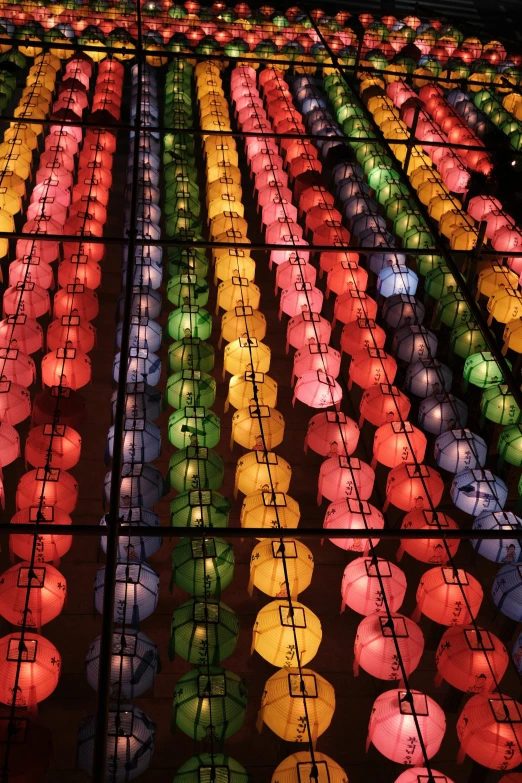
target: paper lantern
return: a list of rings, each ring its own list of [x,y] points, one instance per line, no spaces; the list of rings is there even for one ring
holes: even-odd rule
[[[36,564],[48,562],[58,564],[60,557],[68,552],[72,544],[72,536],[68,535],[37,534],[34,560]],[[72,521],[69,515],[56,506],[32,506],[28,506],[15,514],[10,520],[12,525],[36,523],[39,518],[47,524],[70,525]],[[33,536],[29,534],[19,534],[13,532],[10,536],[10,548],[14,554],[23,560],[30,560],[33,552]]]
[[[158,650],[154,642],[147,635],[130,627],[120,628],[115,627],[112,637],[110,687],[111,699],[128,698],[134,698],[141,695],[151,688],[160,668],[160,660]],[[90,644],[85,663],[86,680],[92,688],[97,691],[98,687],[101,645],[101,635]]]
[[[519,467],[522,465],[522,427],[519,423],[504,427],[498,440],[499,462],[499,466],[501,466],[505,460],[510,464]]]
[[[389,615],[385,612],[367,615],[358,625],[354,645],[354,675],[358,676],[360,667],[374,677],[384,680],[402,680],[405,672],[408,677],[417,667],[424,651],[424,638],[421,629],[410,619],[400,614],[393,614]],[[404,669],[399,665],[399,654]]]
[[[422,432],[406,421],[393,421],[380,426],[376,431],[374,436],[372,468],[375,468],[378,462],[390,468],[394,468],[403,463],[412,461],[423,462],[427,441]]]
[[[0,735],[1,739],[0,762],[13,781],[36,781],[43,778],[47,773],[51,762],[52,746],[52,735],[49,729],[28,716],[26,710],[17,710],[13,713],[11,709],[1,708],[0,713]]]
[[[49,466],[68,470],[76,465],[80,459],[81,447],[81,438],[77,431],[67,425],[55,424],[43,424],[31,429],[28,435],[25,446],[25,461],[34,467],[43,468],[48,464]],[[0,428],[0,437],[2,430]]]
[[[179,492],[200,489],[220,489],[224,479],[224,464],[221,456],[211,449],[196,445],[192,445],[176,452],[169,460],[169,484]]]
[[[78,485],[72,475],[63,470],[55,468],[38,468],[23,474],[18,483],[16,495],[16,505],[18,510],[33,506],[58,506],[66,513],[72,512],[76,506],[78,498]]]
[[[430,769],[423,767],[411,767],[401,774],[395,781],[395,783],[427,783],[432,778],[439,783],[454,783],[451,779],[442,773],[434,769],[430,765]]]
[[[438,437],[435,443],[435,460],[438,466],[453,473],[465,470],[483,467],[486,460],[488,447],[485,441],[479,436],[467,429],[454,429],[449,430]]]
[[[391,265],[383,268],[378,274],[377,287],[379,294],[385,298],[399,294],[408,294],[414,296],[416,292],[418,284],[418,278],[416,274],[406,266],[400,265]]]
[[[290,345],[295,348],[299,349],[313,341],[319,344],[328,344],[330,340],[332,325],[326,319],[322,317],[316,312],[304,311],[288,321],[287,332],[287,352]]]
[[[211,779],[213,775],[219,776],[224,774],[229,783],[248,783],[248,774],[244,767],[228,755],[220,753],[202,753],[191,758],[180,767],[174,777],[174,783],[195,783],[200,780]]]
[[[327,411],[314,415],[309,422],[304,447],[306,453],[308,448],[323,456],[333,455],[347,456],[351,455],[357,447],[360,432],[356,423],[340,411]]]
[[[161,392],[142,382],[138,383],[131,382],[126,384],[125,405],[125,413],[128,418],[143,419],[151,422],[157,420],[161,414],[162,410],[161,402],[162,398]],[[116,413],[117,391],[111,395],[112,411],[113,420]]]
[[[183,370],[170,376],[167,382],[167,389],[166,394],[169,405],[177,409],[183,408],[186,406],[202,406],[209,409],[214,402],[216,394],[216,382],[214,378],[207,373],[196,370]]]
[[[522,558],[522,550],[518,536],[515,536],[511,539],[473,539],[471,543],[475,550],[480,554],[493,562],[500,563],[519,562]],[[512,512],[498,511],[494,512],[484,511],[473,520],[473,529],[482,530],[505,530],[522,531],[522,520]]]
[[[398,294],[387,298],[383,306],[382,311],[383,318],[390,327],[399,329],[410,324],[421,324],[425,315],[425,306],[411,294]]]
[[[300,379],[305,373],[313,371],[317,373],[321,372],[334,379],[338,377],[340,370],[341,354],[329,345],[318,343],[311,341],[303,346],[294,354],[294,360],[291,383],[293,384],[295,376]]]
[[[333,456],[326,459],[321,465],[319,475],[318,506],[321,502],[323,496],[330,500],[336,500],[342,497],[368,500],[372,493],[375,479],[375,474],[372,468],[366,463],[356,458],[351,458],[343,456]]]
[[[519,623],[522,616],[522,576],[519,564],[507,561],[507,563],[503,565],[497,574],[492,586],[491,594],[495,605],[500,612]]]
[[[145,563],[139,563],[119,562],[116,567],[116,579],[113,617],[116,623],[136,625],[155,611],[158,602],[159,584],[159,575]],[[96,570],[94,589],[94,605],[98,612],[103,613],[103,600],[105,581],[105,567]]]
[[[261,341],[266,336],[266,320],[263,314],[249,306],[238,306],[231,310],[225,313],[222,318],[221,337],[226,342],[231,343],[243,337],[246,331],[251,339]]]
[[[2,574],[0,590],[0,614],[13,625],[25,625],[30,628],[35,628],[38,632],[42,625],[51,621],[61,613],[66,597],[66,580],[60,572],[51,565],[37,566],[31,569],[31,562],[25,561],[7,570]],[[28,591],[30,596],[26,605]]]
[[[192,490],[177,495],[170,503],[170,523],[172,527],[227,527],[231,503],[219,493],[208,490]]]
[[[394,421],[398,422],[407,420],[409,413],[411,404],[408,398],[396,387],[392,385],[384,383],[380,383],[368,387],[363,393],[360,405],[360,416],[359,427],[361,427],[365,420],[378,427],[383,425],[388,422]]]
[[[344,529],[348,531],[352,529],[382,529],[384,525],[384,517],[375,507],[364,501],[351,498],[338,500],[330,504],[326,512],[323,524],[324,529]],[[377,546],[379,539],[350,538],[345,539],[335,538],[329,539],[331,543],[340,548],[346,550],[367,554],[369,548]]]
[[[508,489],[504,481],[486,469],[464,470],[455,476],[450,489],[450,494],[453,502],[457,507],[466,513],[476,516],[486,511],[493,512],[502,510],[507,500],[508,494]]]
[[[419,411],[419,423],[422,429],[433,434],[438,435],[453,429],[456,425],[463,428],[467,422],[468,413],[466,404],[451,394],[445,393],[427,397],[420,402]]]
[[[44,356],[41,363],[42,377],[42,383],[49,387],[62,386],[77,390],[88,384],[91,379],[91,362],[88,356],[80,350],[67,345],[66,347],[58,348]]]
[[[152,465],[145,463],[126,462],[122,466],[120,488],[120,505],[125,507],[140,506],[151,508],[160,500],[164,493],[164,485],[162,473]],[[104,490],[105,502],[109,503],[111,488],[111,471],[105,475]]]
[[[296,644],[298,649],[301,665],[306,665],[314,658],[321,642],[322,636],[321,624],[319,618],[309,609],[299,602],[290,602],[283,600],[276,600],[266,605],[259,611],[254,624],[252,640],[252,653],[255,649],[266,661],[279,668],[288,668],[296,665]]]
[[[160,517],[145,507],[131,507],[119,508],[118,515],[122,528],[128,528],[128,533],[118,537],[118,556],[121,562],[140,562],[145,560],[161,548],[162,540],[160,536],[150,536],[132,535],[131,529],[133,525],[142,525],[157,528],[160,524]],[[102,535],[100,539],[101,548],[105,553],[107,548],[107,537]],[[108,524],[107,514],[100,521],[101,527]]]
[[[458,549],[459,541],[455,539],[446,539],[444,543],[439,539],[426,537],[422,539],[402,539],[397,554],[398,561],[400,561],[405,551],[420,562],[435,564],[446,564],[450,556],[454,556]],[[458,529],[457,523],[443,512],[424,510],[411,510],[404,518],[401,525],[401,529],[423,529],[428,531],[432,529],[442,530],[447,529]]]
[[[335,691],[328,681],[310,669],[285,668],[275,673],[266,681],[258,717],[258,730],[261,730],[263,722],[280,738],[290,742],[308,742],[308,732],[314,742],[330,725],[335,708]],[[307,721],[302,719],[303,714],[307,715]],[[304,705],[306,700],[306,713]]]
[[[500,640],[487,630],[472,625],[462,626],[458,625],[444,632],[435,655],[437,670],[435,681],[439,686],[443,679],[454,687],[466,693],[489,693],[496,690],[506,671],[509,661],[506,649]]]
[[[24,633],[23,640],[20,632],[12,633],[0,639],[0,702],[7,705],[15,704],[22,707],[34,706],[51,695],[58,685],[61,666],[61,657],[56,647],[44,637],[30,631]],[[14,687],[16,677],[16,694]]]
[[[417,765],[423,762],[425,752],[427,758],[431,758],[438,752],[444,736],[446,725],[444,712],[432,698],[418,691],[389,690],[376,698],[373,706],[368,728],[367,747],[372,743],[383,756],[397,763],[409,765]],[[419,732],[423,742],[421,747]]]
[[[438,395],[444,391],[449,392],[451,389],[453,378],[451,369],[436,359],[430,358],[428,359],[419,359],[411,363],[408,367],[406,375],[406,383],[408,391],[417,396],[423,398],[434,395]]]
[[[423,464],[404,463],[390,470],[387,480],[386,489],[386,501],[383,510],[384,512],[390,503],[405,511],[435,508],[439,505],[444,489],[444,485],[440,474],[432,468]]]
[[[282,539],[263,539],[253,549],[250,562],[250,574],[249,591],[251,595],[254,586],[262,592],[272,597],[288,598],[287,578],[292,600],[297,599],[298,595],[308,587],[312,578],[314,563],[312,552],[298,540],[280,537]]]
[[[298,503],[286,493],[271,490],[270,486],[265,486],[261,492],[245,497],[241,508],[240,519],[241,527],[246,528],[252,527],[259,528],[279,528],[284,529],[297,527],[300,519],[300,512]]]
[[[244,373],[248,369],[265,373],[269,371],[271,355],[270,348],[255,338],[244,335],[231,342],[225,347],[224,354],[223,374],[226,372],[236,375]]]
[[[251,405],[236,411],[232,418],[231,447],[234,441],[246,448],[260,448],[271,449],[276,447],[283,441],[285,422],[281,414],[276,410],[263,405],[258,405],[253,400]]]
[[[180,449],[188,447],[196,437],[197,443],[210,448],[216,446],[220,438],[220,422],[218,417],[211,411],[201,406],[187,406],[171,414],[168,423],[168,436],[171,444]],[[159,457],[159,451],[154,458]]]
[[[310,407],[317,408],[335,406],[339,406],[342,398],[342,390],[340,386],[334,378],[323,370],[319,369],[306,371],[299,377],[295,386],[293,402],[297,399]]]
[[[174,548],[172,555],[172,570],[171,585],[176,584],[182,589],[194,596],[212,596],[219,598],[222,592],[232,580],[235,562],[233,550],[231,545],[219,538],[182,538]]]
[[[192,598],[177,608],[173,613],[171,625],[171,633],[169,645],[169,656],[172,660],[175,654],[195,665],[205,666],[209,662],[214,666],[233,653],[239,636],[239,618],[233,610],[221,601],[205,599]]]
[[[350,363],[349,371],[348,375],[349,379],[348,387],[350,390],[353,383],[365,389],[371,386],[383,383],[392,384],[395,378],[397,370],[396,360],[383,349],[373,348],[364,348],[354,354]]]
[[[309,751],[302,751],[291,754],[278,765],[273,774],[271,783],[301,783],[314,777],[314,766],[317,771],[317,780],[321,782],[326,781],[330,783],[347,783],[348,779],[345,771],[335,761],[325,754],[314,750],[313,757]]]
[[[109,705],[108,717],[107,758],[106,775],[112,777],[114,783],[124,783],[137,777],[148,768],[154,751],[155,725],[144,712],[134,705],[119,702]],[[80,725],[78,733],[77,766],[92,777],[93,769],[96,716],[85,717]]]
[[[234,491],[235,498],[239,490],[245,495],[257,494],[266,486],[273,487],[274,491],[287,492],[289,488],[292,472],[291,465],[272,451],[256,450],[247,453],[239,459],[237,464]]]
[[[54,423],[56,415],[57,403],[59,399],[60,423],[69,426],[77,430],[81,427],[85,419],[86,404],[82,396],[77,392],[66,386],[53,386],[42,391],[35,396],[32,414],[32,424],[36,426],[45,423]]]
[[[474,353],[466,359],[464,366],[463,374],[465,385],[471,384],[485,389],[503,383],[504,379],[503,374],[495,358],[489,351]]]
[[[211,734],[216,742],[220,742],[236,733],[242,726],[245,716],[247,704],[247,690],[243,681],[234,672],[215,666],[196,667],[181,677],[176,684],[173,708],[173,724],[194,740],[203,740]]]
[[[461,747],[457,761],[462,762],[466,755],[485,767],[503,771],[517,767],[522,759],[522,706],[512,698],[500,693],[493,694],[477,694],[471,697],[465,705],[457,721],[456,728]]]
[[[412,619],[417,619],[421,613],[440,624],[449,626],[469,624],[479,612],[483,597],[483,591],[478,581],[470,574],[462,569],[446,566],[440,566],[428,570],[421,578],[416,594],[417,606]]]

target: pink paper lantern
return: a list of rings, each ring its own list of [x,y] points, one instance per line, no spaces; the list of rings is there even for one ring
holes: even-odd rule
[[[358,425],[341,411],[328,411],[317,414],[310,419],[304,444],[305,454],[308,448],[322,456],[351,455],[357,447],[360,433]]]
[[[350,563],[344,570],[341,586],[341,613],[347,605],[352,610],[365,616],[386,610],[385,598],[390,611],[395,612],[399,610],[404,599],[407,584],[405,575],[400,568],[387,560],[381,558],[359,557]]]
[[[44,288],[34,282],[19,282],[13,286],[6,289],[3,295],[3,315],[16,314],[20,313],[26,315],[28,318],[37,319],[49,313],[50,309],[50,303],[49,292]]]
[[[307,311],[320,313],[323,305],[323,293],[317,288],[306,282],[295,283],[289,288],[282,291],[280,299],[279,319],[284,313],[292,318],[298,315],[303,311]]]
[[[23,313],[10,315],[0,323],[0,347],[5,348],[17,348],[26,354],[32,354],[39,350],[43,347],[43,330],[40,324],[34,319],[30,318]]]
[[[295,375],[299,378],[305,373],[311,371],[322,371],[326,373],[334,379],[338,377],[340,370],[341,354],[329,345],[314,342],[310,342],[294,353],[294,361],[291,384],[293,384]]]
[[[458,719],[456,727],[458,738],[460,742],[460,749],[457,761],[462,763],[466,755],[485,767],[503,771],[515,768],[522,762],[522,705],[510,697],[499,693],[493,694],[478,694],[471,697],[465,705]]]
[[[286,352],[288,353],[289,345],[299,350],[305,345],[315,342],[321,344],[328,344],[330,340],[332,328],[331,323],[317,312],[304,311],[289,320],[287,328],[287,335]]]
[[[9,266],[9,285],[15,288],[18,284],[31,283],[35,283],[39,288],[48,289],[54,287],[54,273],[51,265],[43,261],[34,255],[33,257],[24,257],[11,262]]]
[[[401,561],[404,551],[418,561],[435,565],[444,565],[448,560],[450,554],[452,558],[456,554],[460,542],[456,539],[446,539],[445,545],[440,539],[422,538],[424,539],[402,539],[397,554],[397,560]],[[428,530],[439,529],[458,529],[457,523],[447,515],[439,511],[413,510],[408,513],[402,521],[401,528],[406,529]]]
[[[344,529],[348,531],[354,529],[384,529],[384,518],[380,511],[366,501],[361,501],[350,498],[333,502],[329,505],[324,518],[323,526],[325,530],[334,529]],[[370,547],[374,548],[379,543],[379,539],[345,538],[347,539],[331,538],[330,542],[342,549],[367,555]]]
[[[431,758],[438,752],[445,733],[446,723],[444,712],[432,698],[418,691],[389,690],[377,697],[373,706],[368,729],[367,750],[371,742],[381,754],[394,762],[407,765],[417,765],[423,762],[424,756],[417,728],[418,724],[427,758]]]
[[[393,468],[388,475],[386,487],[386,501],[383,509],[384,513],[390,503],[406,512],[413,509],[420,510],[424,509],[429,510],[437,507],[441,500],[444,489],[444,483],[439,473],[429,466],[406,463]]]
[[[394,614],[390,616],[385,612],[368,615],[362,620],[357,629],[354,646],[354,676],[358,676],[360,667],[375,678],[391,681],[403,679],[403,671],[399,663],[399,653],[407,677],[417,668],[424,650],[424,636],[418,625],[409,618],[400,614]]]
[[[345,497],[361,500],[368,500],[372,493],[376,474],[368,464],[354,457],[338,456],[333,456],[326,459],[321,465],[319,473],[317,502],[319,506],[322,501],[323,496],[332,501]]]
[[[4,421],[0,421],[0,476],[2,471],[2,469],[17,459],[20,454],[20,439],[17,431],[12,425]]]
[[[0,421],[13,426],[25,420],[31,414],[31,399],[26,387],[11,380],[2,375],[0,379]],[[0,359],[0,366],[4,363]]]
[[[53,314],[55,318],[59,318],[63,316],[76,315],[88,321],[94,320],[98,314],[99,310],[99,306],[97,294],[81,283],[68,284],[67,287],[59,290],[55,295],[53,305]]]
[[[417,606],[412,617],[415,621],[422,613],[439,624],[449,626],[469,624],[479,612],[483,597],[483,592],[479,583],[473,576],[462,569],[458,569],[448,566],[440,566],[428,570],[421,578],[416,594]]]
[[[339,407],[342,397],[342,389],[337,381],[331,376],[321,369],[316,370],[312,369],[304,372],[298,379],[294,388],[294,393],[292,404],[295,405],[296,399],[313,408]]]
[[[315,268],[298,257],[294,259],[286,261],[276,267],[276,294],[277,288],[286,289],[293,287],[297,283],[305,282],[315,287],[317,273]]]
[[[509,661],[509,656],[504,645],[496,636],[484,629],[472,625],[460,626],[449,627],[444,633],[439,644],[435,657],[437,672],[435,682],[438,686],[444,680],[457,689],[469,693],[477,694],[489,693],[496,690],[506,671]]]
[[[32,358],[21,351],[17,348],[9,347],[7,348],[0,348],[0,364],[2,381],[11,381],[27,388],[36,380],[36,367]]]
[[[437,783],[455,783],[451,779],[442,773],[430,767],[429,771],[426,767],[411,767],[401,774],[395,781],[395,783],[430,783],[430,779],[434,780]]]

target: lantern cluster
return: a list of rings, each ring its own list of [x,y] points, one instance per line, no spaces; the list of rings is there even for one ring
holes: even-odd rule
[[[119,316],[123,319],[126,287],[131,291],[130,322],[128,346],[124,346],[123,323],[120,319],[116,336],[118,352],[113,365],[114,380],[119,383],[121,366],[125,394],[122,427],[122,474],[116,491],[119,502],[119,518],[130,534],[118,538],[115,593],[113,615],[115,624],[111,649],[108,745],[107,773],[116,781],[127,781],[129,763],[138,775],[147,769],[154,750],[155,725],[143,711],[127,701],[150,689],[159,669],[159,655],[155,643],[139,629],[139,623],[156,609],[160,578],[145,560],[161,547],[161,537],[132,536],[132,526],[136,524],[159,526],[159,518],[151,508],[164,493],[161,473],[151,463],[160,455],[162,434],[153,421],[159,414],[159,394],[154,388],[159,380],[159,362],[153,351],[158,349],[161,331],[155,319],[159,316],[161,301],[156,292],[161,283],[161,250],[152,244],[159,236],[159,142],[152,132],[140,131],[131,134],[126,186],[125,231],[141,242],[134,247],[124,246],[122,273],[122,294],[119,301]],[[124,66],[115,60],[103,59],[99,66],[93,108],[101,121],[118,121],[124,76]],[[156,78],[153,71],[135,66],[131,69],[132,85],[130,120],[135,123],[137,113],[143,127],[158,122]],[[96,717],[88,716],[83,720],[78,732],[78,767],[92,775]],[[97,188],[109,187],[112,156],[116,148],[114,136],[106,132],[100,137],[99,152],[101,165],[93,168]],[[97,690],[102,641],[99,635],[90,645],[85,662],[86,679]],[[105,566],[95,574],[94,605],[102,613],[105,584]],[[107,457],[114,457],[116,420],[107,438]],[[105,506],[113,502],[110,471],[105,478]],[[113,420],[117,414],[117,391],[113,396]],[[100,524],[112,524],[110,513]],[[101,538],[102,549],[106,550],[106,537]]]

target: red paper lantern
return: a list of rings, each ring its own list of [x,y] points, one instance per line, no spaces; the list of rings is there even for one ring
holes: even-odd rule
[[[386,501],[383,509],[385,513],[390,503],[405,511],[437,508],[441,500],[444,489],[444,483],[439,473],[428,465],[410,463],[406,463],[393,468],[388,475],[386,487]]]
[[[68,346],[64,348],[58,348],[43,357],[41,365],[43,384],[50,387],[57,386],[65,386],[75,390],[81,388],[91,381],[91,363],[89,357],[77,348]]]
[[[354,354],[351,361],[348,374],[349,380],[348,387],[349,391],[354,383],[364,389],[374,385],[378,385],[382,383],[393,384],[397,370],[397,364],[394,358],[383,349],[375,348],[364,348]]]
[[[385,596],[389,611],[395,612],[399,610],[404,599],[407,584],[405,575],[401,569],[385,559],[380,558],[360,557],[350,563],[344,570],[341,586],[341,594],[342,598],[341,613],[347,606],[354,611],[365,616],[382,611],[386,608],[384,596]]]
[[[32,426],[48,423],[54,423],[58,411],[60,423],[69,425],[74,429],[79,430],[85,419],[86,404],[80,394],[65,386],[54,386],[44,390],[35,396],[33,408]]]
[[[402,661],[405,673],[409,676],[417,667],[424,651],[424,639],[422,631],[417,624],[410,619],[400,614],[394,614],[390,616],[385,612],[368,615],[362,620],[357,629],[354,647],[354,675],[358,676],[360,667],[372,676],[384,680],[403,680],[403,671],[399,663],[399,654]]]
[[[47,346],[48,350],[52,351],[69,346],[75,349],[79,349],[83,353],[89,353],[95,345],[96,339],[96,329],[88,321],[82,320],[78,315],[66,315],[52,321],[47,328]]]
[[[424,539],[402,539],[397,554],[397,560],[401,561],[404,551],[421,562],[444,565],[448,560],[448,551],[452,558],[456,554],[460,542],[456,539],[446,539],[445,544],[439,539],[422,538]],[[445,514],[437,511],[419,510],[412,510],[402,520],[401,529],[421,529],[425,530],[442,529],[458,529],[457,523]]]
[[[321,465],[319,476],[317,501],[319,506],[322,501],[323,496],[332,501],[345,497],[361,500],[368,500],[372,493],[376,474],[368,464],[354,457],[338,456],[326,458]]]
[[[63,470],[52,468],[48,470],[44,468],[38,468],[23,474],[18,483],[16,495],[16,506],[18,510],[32,506],[59,506],[63,511],[70,513],[75,509],[78,498],[78,484],[72,475]]]
[[[338,377],[340,371],[341,355],[332,346],[318,343],[314,341],[310,341],[295,353],[291,383],[293,384],[296,375],[299,379],[305,373],[311,371],[323,371],[334,379]]]
[[[32,354],[39,350],[43,347],[43,330],[40,324],[35,320],[30,318],[24,314],[17,314],[9,316],[0,323],[0,347],[5,348],[17,348],[26,354]]]
[[[33,628],[39,631],[41,626],[51,621],[61,613],[65,602],[67,586],[65,578],[57,569],[48,564],[43,566],[39,565],[31,566],[31,561],[25,561],[12,567],[3,573],[0,580],[0,614],[12,625],[23,625],[27,628]],[[26,600],[28,590],[29,594],[28,604]]]
[[[509,657],[505,647],[497,637],[486,630],[473,625],[459,626],[449,628],[443,634],[436,653],[435,660],[438,671],[434,681],[438,686],[444,680],[457,689],[469,693],[488,693],[496,690],[506,671],[509,661]]]
[[[11,425],[15,425],[26,419],[31,414],[31,404],[30,395],[25,387],[10,380],[6,377],[2,375],[0,379],[0,421],[4,422]]]
[[[0,767],[5,770],[5,774],[10,783],[36,783],[44,778],[50,765],[52,752],[52,735],[49,729],[30,718],[26,710],[16,710],[13,716],[11,709],[5,708],[0,711]]]
[[[386,341],[386,333],[373,319],[359,318],[357,320],[346,323],[343,329],[341,336],[340,344],[342,352],[352,356],[361,350],[369,348],[376,349],[383,349]]]
[[[21,633],[12,633],[0,639],[0,702],[10,705],[14,702],[17,706],[32,707],[52,694],[58,684],[61,666],[61,657],[56,647],[44,637],[33,632],[24,634],[23,647],[20,651]],[[14,692],[15,676],[19,668],[19,673],[16,694]],[[22,662],[18,664],[21,656]]]
[[[417,606],[412,617],[417,620],[422,613],[439,624],[450,626],[467,624],[478,615],[483,597],[483,591],[478,581],[466,571],[447,566],[440,566],[428,570],[421,578],[416,594]]]
[[[78,432],[69,426],[61,424],[45,424],[37,426],[30,430],[25,445],[25,461],[34,467],[45,467],[47,463],[52,467],[68,470],[76,465],[80,459],[81,447],[81,438]]]
[[[394,421],[380,426],[376,431],[374,436],[372,468],[375,468],[378,462],[390,468],[394,468],[404,463],[415,461],[421,463],[424,459],[427,442],[426,438],[422,432],[407,421]]]
[[[328,411],[317,414],[310,419],[304,444],[305,454],[310,447],[314,452],[324,456],[334,456],[335,454],[348,456],[354,452],[357,447],[360,433],[359,428],[355,422],[340,411]]]
[[[53,314],[55,318],[60,318],[63,316],[75,315],[88,321],[94,320],[98,314],[99,310],[99,306],[97,294],[81,283],[73,283],[59,290],[55,295],[53,305]]]
[[[464,707],[458,719],[456,726],[460,749],[457,761],[462,762],[466,755],[485,767],[503,771],[515,768],[522,762],[522,705],[510,697],[499,693],[493,694],[478,694],[471,697]]]
[[[35,563],[50,562],[57,566],[61,557],[68,552],[72,544],[72,535],[37,534],[36,538]],[[35,524],[39,519],[47,524],[54,524],[63,526],[72,525],[71,517],[57,506],[30,507],[30,506],[17,512],[11,519],[11,524]],[[10,538],[10,549],[17,556],[23,560],[31,560],[33,549],[33,535],[29,534],[11,533]]]
[[[316,312],[305,311],[290,319],[287,328],[287,338],[286,351],[288,352],[289,346],[299,349],[312,341],[321,344],[328,344],[331,336],[332,326],[329,321],[321,316]]]
[[[388,384],[377,384],[366,389],[362,396],[360,406],[360,415],[359,426],[361,427],[366,419],[375,426],[379,427],[388,422],[395,421],[399,422],[407,420],[411,406],[410,400],[395,386]]]
[[[14,461],[20,454],[20,438],[15,428],[10,424],[4,421],[0,421],[0,474],[1,476],[2,469]]]
[[[424,750],[430,759],[438,752],[446,729],[445,713],[433,699],[418,691],[389,690],[377,697],[373,706],[368,729],[367,750],[371,743],[387,758],[397,763],[416,766],[424,761]],[[418,730],[424,742],[421,746]]]

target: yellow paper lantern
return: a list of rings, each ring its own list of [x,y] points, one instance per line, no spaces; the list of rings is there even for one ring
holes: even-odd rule
[[[273,451],[256,450],[247,453],[238,460],[235,477],[234,497],[237,497],[238,491],[245,495],[257,494],[267,485],[277,491],[286,493],[289,489],[292,473],[291,465]]]
[[[489,313],[488,322],[489,326],[493,320],[506,324],[521,317],[522,313],[522,292],[509,288],[500,288],[488,299],[487,308]]]
[[[504,343],[502,351],[502,354],[505,355],[509,348],[517,353],[522,353],[522,318],[519,318],[508,323],[504,330],[503,337]]]
[[[230,443],[231,449],[234,442],[248,449],[272,449],[280,445],[284,436],[285,423],[284,418],[276,409],[256,403],[254,399],[249,406],[236,411],[232,418],[232,427]]]
[[[215,151],[237,150],[236,143],[233,137],[229,136],[213,136],[207,138],[204,144],[205,151],[207,155]]]
[[[278,671],[266,681],[257,726],[260,732],[263,722],[279,737],[290,742],[309,742],[309,733],[314,745],[318,737],[326,731],[331,722],[335,708],[335,690],[329,682],[311,669],[296,669],[291,668]],[[308,725],[303,717],[308,715]],[[304,704],[306,698],[306,713]]]
[[[451,234],[450,241],[450,247],[454,250],[472,250],[476,245],[478,238],[478,229],[473,226],[465,225],[461,225]]]
[[[5,211],[13,216],[21,211],[22,201],[21,196],[16,191],[2,185],[0,187],[0,213]]]
[[[270,597],[288,597],[286,576],[290,590],[290,596],[293,600],[311,584],[314,566],[314,561],[312,551],[297,539],[288,538],[280,539],[262,539],[253,549],[250,561],[250,578],[248,590],[251,596],[254,587]]]
[[[479,272],[477,286],[479,293],[489,298],[501,288],[505,288],[518,289],[518,275],[506,266],[496,264],[492,264]]]
[[[227,371],[233,375],[243,374],[248,369],[264,373],[268,372],[270,367],[271,353],[270,348],[256,338],[245,334],[235,340],[228,343],[224,350],[223,379]]]
[[[270,487],[267,486],[264,491],[245,497],[240,514],[240,523],[242,528],[249,528],[290,529],[297,528],[300,518],[300,512],[298,503],[286,493],[270,491]]]
[[[256,263],[250,256],[248,251],[238,251],[242,253],[242,256],[227,254],[220,258],[215,265],[215,273],[214,282],[228,280],[234,277],[240,277],[248,280],[249,282],[255,279]]]
[[[30,128],[28,124],[24,123],[14,123],[4,131],[4,141],[8,141],[12,139],[20,139],[22,143],[32,151],[36,149],[38,145],[38,139],[36,134]]]
[[[230,192],[231,188],[227,188],[227,191],[217,198],[213,199],[208,206],[207,215],[209,222],[218,216],[227,212],[233,212],[237,214],[241,217],[244,217],[244,206],[241,201],[241,193],[237,196],[233,193]]]
[[[207,170],[216,165],[222,165],[224,161],[230,165],[237,166],[239,165],[239,160],[237,151],[234,149],[224,149],[222,148],[209,151],[207,151],[206,162],[206,166]],[[210,139],[206,140],[210,142]]]
[[[441,182],[443,181],[436,170],[428,165],[422,165],[409,172],[409,176],[410,182],[413,188],[418,191],[423,182],[432,179]]]
[[[439,226],[440,232],[449,239],[461,227],[468,227],[472,225],[474,221],[469,216],[458,209],[454,208],[446,211],[440,216]]]
[[[313,762],[316,770],[312,770],[312,754],[307,751],[302,751],[290,755],[278,765],[273,774],[271,783],[306,783],[315,779],[317,783],[348,783],[348,777],[344,769],[326,754],[315,751],[313,755]]]
[[[287,668],[308,664],[315,656],[322,639],[322,632],[320,620],[313,612],[301,603],[278,599],[269,603],[258,612],[253,630],[251,652],[256,651],[263,658],[271,664],[279,668]],[[300,661],[297,660],[296,640]]]
[[[436,194],[429,202],[428,207],[429,214],[436,222],[440,222],[442,226],[446,213],[462,210],[462,205],[460,201],[451,195],[444,192]],[[425,182],[422,187],[427,184]]]
[[[210,235],[211,239],[215,239],[226,232],[230,231],[237,232],[241,232],[242,236],[246,237],[248,230],[248,221],[237,213],[229,211],[214,217],[210,222]]]
[[[421,202],[426,206],[430,205],[433,199],[438,196],[450,196],[450,191],[444,184],[440,178],[430,176],[422,181],[417,190],[417,194]],[[410,175],[413,173],[410,169]]]
[[[235,308],[224,313],[222,320],[220,342],[224,340],[229,343],[235,341],[247,332],[249,336],[261,341],[266,333],[266,321],[265,317],[259,310],[255,310],[250,306],[236,306]]]
[[[221,282],[218,288],[218,292],[216,306],[216,314],[220,308],[230,312],[237,306],[250,307],[254,310],[258,309],[260,303],[261,295],[259,287],[254,283],[245,278],[234,276],[231,279]]]
[[[235,183],[226,176],[223,176],[207,185],[206,192],[206,196],[207,208],[211,204],[214,199],[230,198],[234,198],[237,202],[241,202],[242,194],[242,190],[240,182]]]
[[[278,386],[276,381],[264,373],[247,370],[244,373],[232,376],[229,383],[229,391],[225,403],[225,413],[231,405],[238,410],[246,407],[252,399],[257,399],[258,403],[262,405],[266,405],[273,408],[276,407]]]

